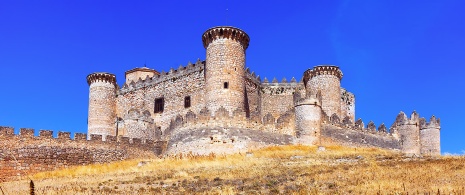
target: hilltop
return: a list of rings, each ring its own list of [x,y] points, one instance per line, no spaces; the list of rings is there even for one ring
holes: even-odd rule
[[[338,146],[333,146],[320,150],[314,146],[275,146],[249,152],[229,155],[214,155],[196,156],[192,155],[174,156],[156,159],[148,159],[128,160],[103,164],[98,164],[79,166],[48,172],[41,172],[19,181],[13,181],[0,183],[3,194],[28,194],[30,178],[34,181],[36,194],[175,194],[307,194],[421,194],[425,193],[464,194],[465,172],[465,158],[461,156],[453,157],[449,156],[437,157],[409,157],[397,152],[371,148],[349,148]]]

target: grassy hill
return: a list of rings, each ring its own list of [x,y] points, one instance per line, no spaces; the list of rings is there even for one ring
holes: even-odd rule
[[[0,183],[3,194],[28,194],[30,178],[34,181],[36,194],[426,194],[465,194],[465,157],[434,157],[412,158],[390,151],[368,148],[348,148],[336,146],[328,147],[323,151],[318,151],[317,147],[301,146],[277,146],[249,152],[245,154],[224,155],[195,156],[191,155],[168,157],[161,159],[142,159],[117,162],[113,163],[74,167],[66,169],[35,174],[24,180]]]

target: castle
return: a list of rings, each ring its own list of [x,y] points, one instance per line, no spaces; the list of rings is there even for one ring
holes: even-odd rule
[[[305,71],[301,82],[293,78],[289,81],[283,79],[280,83],[274,78],[270,83],[266,78],[262,81],[260,77],[245,67],[245,58],[250,39],[244,31],[235,27],[221,26],[208,29],[202,36],[203,45],[206,50],[206,60],[188,64],[164,73],[144,67],[126,71],[124,84],[121,89],[117,84],[115,75],[108,73],[93,73],[87,76],[89,87],[88,135],[94,134],[102,135],[103,139],[107,136],[124,136],[132,138],[166,141],[167,145],[164,154],[191,153],[199,154],[240,152],[270,145],[299,144],[314,145],[340,144],[341,145],[377,147],[398,150],[408,154],[421,155],[440,155],[440,121],[433,116],[428,122],[414,111],[409,118],[402,111],[397,117],[394,124],[388,129],[383,123],[377,128],[372,121],[366,125],[359,119],[355,121],[355,95],[341,87],[342,72],[337,66],[327,65],[316,66]]]

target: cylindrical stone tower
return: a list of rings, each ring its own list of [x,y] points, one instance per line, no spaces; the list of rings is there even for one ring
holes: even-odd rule
[[[311,145],[320,145],[321,143],[319,142],[320,138],[322,117],[322,112],[320,100],[322,98],[317,95],[312,95],[304,99],[298,100],[295,104],[295,113],[296,135],[297,138],[296,141],[298,144]]]
[[[88,137],[91,134],[97,134],[105,136],[108,135],[116,136],[116,90],[117,88],[115,75],[108,73],[92,73],[87,76],[87,81],[89,85],[89,101],[88,124]]]
[[[218,108],[222,106],[231,113],[237,109],[241,109],[245,111],[245,82],[244,78],[245,74],[245,52],[249,44],[249,37],[245,32],[240,29],[233,27],[220,26],[208,29],[202,36],[203,45],[206,49],[205,83],[206,95],[206,107],[214,113],[215,113]]]
[[[409,118],[402,112],[400,112],[396,119],[394,126],[395,130],[395,136],[399,139],[402,152],[407,154],[420,155],[420,134],[419,115],[415,112],[412,113],[411,118]]]
[[[342,118],[341,113],[341,89],[340,82],[343,75],[339,67],[327,65],[328,66],[317,66],[304,72],[304,83],[306,88],[307,94],[317,94],[318,91],[321,91],[322,99],[321,105],[322,109],[328,116],[332,116],[334,114],[338,115],[339,118]]]
[[[440,120],[435,118],[435,116],[432,116],[429,123],[428,124],[424,118],[420,119],[420,135],[421,151],[420,151],[422,155],[430,155],[435,156],[440,155]]]

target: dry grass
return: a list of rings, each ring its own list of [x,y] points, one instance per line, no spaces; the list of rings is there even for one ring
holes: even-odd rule
[[[191,155],[171,157],[160,159],[143,159],[123,161],[107,164],[82,166],[49,172],[38,173],[32,176],[35,184],[36,194],[171,194],[235,194],[239,193],[254,194],[420,194],[428,193],[435,194],[439,192],[443,194],[465,194],[465,157],[415,158],[409,158],[390,151],[368,148],[347,148],[335,146],[326,148],[326,151],[317,151],[317,147],[299,146],[280,146],[266,148],[247,154],[196,156]],[[11,182],[1,183],[0,186],[6,194],[28,194],[29,180]]]

